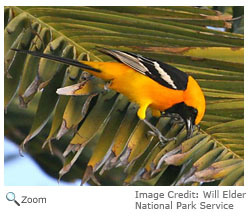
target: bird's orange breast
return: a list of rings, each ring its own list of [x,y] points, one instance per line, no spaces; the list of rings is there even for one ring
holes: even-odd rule
[[[155,81],[148,77],[121,63],[115,62],[82,62],[93,67],[101,70],[101,73],[94,72],[88,71],[95,76],[111,82],[109,88],[121,93],[126,96],[132,101],[140,105],[145,104],[149,104],[150,107],[158,110],[163,111],[169,108],[174,104],[179,103],[183,101],[183,90],[174,90],[161,85]]]

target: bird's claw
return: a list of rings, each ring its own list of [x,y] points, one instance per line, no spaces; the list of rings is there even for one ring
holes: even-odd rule
[[[173,140],[176,141],[177,140],[176,137],[168,138],[167,138],[162,135],[158,136],[158,137],[160,141],[159,145],[160,147],[164,147],[166,144],[167,143]]]
[[[144,122],[149,126],[151,130],[147,132],[147,136],[150,136],[148,135],[158,137],[159,140],[162,146],[165,146],[166,143],[173,140],[176,140],[176,137],[168,138],[167,138],[164,136],[162,134],[160,130],[154,126],[149,122],[145,119],[144,118]]]
[[[151,130],[147,131],[147,138],[149,138],[151,136],[157,136],[155,132]]]
[[[160,133],[158,133],[154,131],[148,131],[147,134],[147,136],[153,136],[158,137],[158,138],[160,142],[160,146],[165,146],[167,142],[169,142],[173,140],[176,140],[176,137],[168,138],[167,138]]]

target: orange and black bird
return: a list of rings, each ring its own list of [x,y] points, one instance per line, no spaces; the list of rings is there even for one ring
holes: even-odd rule
[[[118,62],[105,62],[79,61],[27,50],[21,50],[13,49],[16,51],[40,57],[49,59],[66,64],[79,67],[93,75],[106,81],[107,81],[108,88],[120,93],[127,97],[131,101],[139,105],[139,108],[137,112],[138,117],[148,125],[159,138],[162,143],[169,140],[162,135],[158,129],[146,120],[146,112],[147,108],[151,108],[153,116],[158,117],[162,115],[176,113],[185,121],[187,132],[187,138],[191,137],[194,129],[194,126],[199,124],[203,117],[205,112],[205,100],[204,95],[199,85],[193,77],[182,71],[168,64],[152,59],[144,57],[141,55],[118,50],[112,50],[104,48],[98,48],[99,51],[110,56]]]

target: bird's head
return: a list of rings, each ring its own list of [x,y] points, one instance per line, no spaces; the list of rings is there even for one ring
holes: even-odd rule
[[[176,113],[180,115],[184,121],[186,125],[187,133],[187,138],[191,137],[196,125],[198,125],[204,116],[206,104],[205,103],[205,98],[203,93],[200,87],[196,81],[190,76],[188,78],[188,82],[186,90],[184,92],[183,98],[183,102],[176,104],[170,108],[165,111],[165,113]]]

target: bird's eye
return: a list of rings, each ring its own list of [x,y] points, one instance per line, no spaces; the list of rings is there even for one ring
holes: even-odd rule
[[[198,111],[197,109],[193,109],[193,114],[197,115]]]

